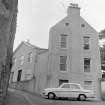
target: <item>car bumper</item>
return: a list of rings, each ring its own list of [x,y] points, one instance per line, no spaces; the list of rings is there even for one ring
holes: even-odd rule
[[[49,98],[48,97],[47,93],[43,92],[41,92],[41,96],[45,98]]]

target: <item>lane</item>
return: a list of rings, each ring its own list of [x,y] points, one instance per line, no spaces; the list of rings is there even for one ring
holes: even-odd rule
[[[14,93],[16,92],[9,91],[7,96],[5,100],[5,105],[30,105],[28,101],[20,94]],[[0,105],[1,105],[1,104],[0,103]]]
[[[60,100],[62,99],[58,100],[51,100],[45,99],[36,94],[32,93],[26,92],[15,90],[13,91],[16,92],[16,93],[24,95],[24,96],[26,99],[30,104],[31,105],[105,105],[105,102],[103,101],[82,101],[68,100]]]

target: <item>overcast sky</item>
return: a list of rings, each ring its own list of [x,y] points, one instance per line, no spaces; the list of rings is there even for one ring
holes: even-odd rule
[[[21,42],[22,41],[27,40],[27,39],[31,41],[29,42],[37,46],[44,48],[48,48],[49,31],[50,27],[51,27],[68,14],[66,14],[67,6],[71,3],[78,3],[81,8],[81,16],[92,26],[99,32],[101,30],[105,28],[105,0],[19,0],[19,6],[17,22],[17,30],[15,38],[14,48],[16,48]]]

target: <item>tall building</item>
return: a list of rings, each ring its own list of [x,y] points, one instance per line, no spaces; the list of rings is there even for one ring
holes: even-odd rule
[[[95,91],[95,95],[98,97],[96,98],[100,97],[100,89],[99,78],[101,78],[101,70],[100,53],[98,43],[98,32],[90,25],[80,16],[80,6],[79,8],[77,4],[71,4],[68,8],[67,12],[67,16],[55,25],[50,29],[49,40],[49,49],[48,74],[50,78],[47,80],[48,86],[49,87],[57,87],[64,82],[71,82],[80,83],[83,87],[87,89],[91,89]]]
[[[32,92],[38,92],[38,93],[43,89],[49,87],[57,87],[63,83],[66,82],[80,83],[85,89],[89,89],[94,90],[96,98],[100,98],[100,90],[101,67],[100,52],[98,44],[98,32],[83,19],[80,15],[80,9],[77,4],[71,4],[68,8],[66,17],[56,24],[50,29],[49,38],[49,49],[42,49],[31,45],[31,44],[24,42],[15,50],[14,55],[14,59],[15,63],[12,68],[11,79],[13,81],[12,85],[18,85],[15,87],[19,87],[24,90],[28,90]]]

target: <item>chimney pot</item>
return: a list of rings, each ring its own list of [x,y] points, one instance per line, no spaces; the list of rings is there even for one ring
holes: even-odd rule
[[[70,7],[76,8],[80,8],[78,6],[78,4],[70,3]]]

